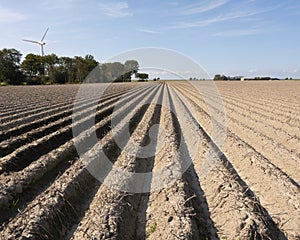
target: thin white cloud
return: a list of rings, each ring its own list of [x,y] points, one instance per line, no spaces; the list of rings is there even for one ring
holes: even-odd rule
[[[161,32],[147,29],[136,29],[140,32],[141,32],[153,34],[158,34]]]
[[[226,21],[241,19],[261,14],[272,11],[273,10],[277,9],[282,5],[278,5],[276,6],[267,8],[259,10],[254,10],[250,11],[250,10],[239,11],[235,11],[225,14],[216,16],[209,19],[186,22],[185,21],[179,22],[170,27],[170,29],[195,28],[193,27],[203,27],[208,26],[212,24],[217,23],[228,22]]]
[[[236,37],[241,36],[254,35],[258,34],[262,32],[262,29],[258,29],[259,28],[255,29],[237,29],[225,31],[220,32],[213,34],[213,36],[224,37]]]
[[[228,20],[229,19],[224,20],[226,19],[222,18],[219,16],[220,17],[215,17],[210,19],[194,21],[190,22],[179,22],[169,28],[172,29],[180,29],[189,28],[200,27],[204,27],[210,25],[214,23],[220,22]]]
[[[99,3],[98,5],[100,10],[107,16],[115,18],[120,18],[134,15],[129,11],[129,7],[127,2],[110,2],[108,3]]]
[[[194,4],[191,5],[182,9],[181,12],[182,15],[188,15],[197,14],[205,12],[211,11],[224,5],[230,1],[228,0],[214,0],[216,1],[201,1],[200,3]],[[207,3],[209,2],[209,4]]]
[[[14,11],[10,9],[4,8],[0,6],[0,23],[4,23],[15,22],[22,21],[28,18],[27,17],[27,16],[18,12]]]

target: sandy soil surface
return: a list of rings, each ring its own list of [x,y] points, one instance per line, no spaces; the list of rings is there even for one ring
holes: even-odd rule
[[[300,239],[300,82],[293,81],[223,82],[173,82],[108,84],[88,85],[85,94],[78,94],[80,85],[48,86],[4,87],[0,89],[0,239],[159,239]],[[107,167],[102,160],[107,158],[111,164]]]

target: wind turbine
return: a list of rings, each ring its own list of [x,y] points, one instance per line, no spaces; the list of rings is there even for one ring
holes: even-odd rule
[[[44,55],[44,46],[46,43],[44,41],[46,35],[49,29],[48,27],[44,34],[41,40],[41,41],[26,40],[24,38],[23,41],[24,41],[40,45],[41,47],[41,52],[43,57]]]

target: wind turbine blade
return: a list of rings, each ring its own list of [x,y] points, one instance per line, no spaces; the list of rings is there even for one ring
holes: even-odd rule
[[[41,43],[43,41],[49,29],[48,27],[47,29],[43,36],[41,40]]]
[[[29,42],[37,44],[41,45],[40,44],[40,43],[36,41],[31,40],[27,40],[23,39],[23,41]]]

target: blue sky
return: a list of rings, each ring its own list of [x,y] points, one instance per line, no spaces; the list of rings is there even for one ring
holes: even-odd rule
[[[300,78],[300,0],[201,0],[197,1],[185,0],[141,0],[137,1],[129,0],[125,1],[111,0],[47,0],[43,1],[33,0],[20,1],[12,0],[0,0],[0,48],[16,48],[25,55],[31,52],[40,53],[39,47],[20,40],[27,39],[40,40],[46,28],[51,27],[46,38],[45,54],[55,53],[60,56],[70,56],[92,54],[100,62],[120,52],[132,49],[146,47],[156,47],[172,49],[180,52],[192,58],[202,65],[212,76],[217,73],[229,75],[259,76],[266,75],[282,77]]]

